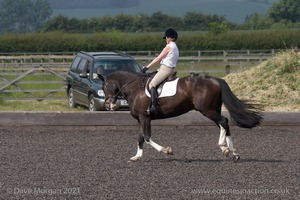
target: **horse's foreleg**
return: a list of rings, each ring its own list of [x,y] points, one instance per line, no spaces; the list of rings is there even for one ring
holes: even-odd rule
[[[135,156],[131,157],[129,161],[136,161],[140,159],[142,157],[143,151],[144,137],[142,136],[141,135],[138,141],[138,143],[137,152]]]
[[[140,117],[139,115],[140,131],[140,135],[138,140],[138,144],[137,151],[136,155],[130,158],[129,162],[131,161],[135,161],[139,160],[142,156],[143,152],[143,147],[145,140],[148,141],[151,135],[150,118],[146,117],[145,118],[142,114]]]
[[[173,155],[172,148],[170,147],[165,147],[161,146],[156,143],[151,139],[148,139],[150,140],[145,142],[150,145],[155,149],[160,152],[162,152],[168,155]]]
[[[150,121],[152,120],[148,117],[140,116],[139,120],[140,124],[141,134],[139,138],[138,145],[138,147],[136,155],[130,158],[130,161],[135,161],[139,160],[142,156],[143,152],[143,146],[144,142],[145,142],[150,145],[158,151],[169,155],[173,155],[171,147],[165,147],[161,146],[154,142],[151,138],[151,126]]]
[[[153,147],[155,149],[160,152],[162,152],[168,155],[173,155],[172,148],[170,147],[164,147],[154,142],[151,138],[151,127],[149,123],[149,126],[145,127],[144,131],[145,135],[144,135],[146,143]]]

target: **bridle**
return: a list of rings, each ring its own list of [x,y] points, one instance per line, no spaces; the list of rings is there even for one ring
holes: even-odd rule
[[[124,98],[125,96],[123,92],[122,93],[123,88],[124,88],[131,84],[132,83],[136,80],[136,78],[140,77],[143,74],[139,74],[137,75],[131,80],[125,84],[121,87],[118,85],[119,91],[114,95],[109,95],[106,97],[104,102],[105,102],[109,99],[110,99],[110,103],[115,103],[117,100],[118,95],[119,97],[120,92]]]

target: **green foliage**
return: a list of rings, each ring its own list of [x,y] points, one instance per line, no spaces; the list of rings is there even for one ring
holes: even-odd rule
[[[294,23],[300,21],[300,1],[298,0],[281,0],[279,1],[274,3],[270,9],[269,10],[269,17],[275,22],[279,22],[283,20],[289,21]]]
[[[1,9],[0,10],[0,26],[1,28],[0,33],[11,32],[23,33],[32,32],[36,30],[41,27],[45,20],[52,14],[52,10],[50,6],[46,0],[13,0],[15,1],[7,0],[2,0],[0,5]]]
[[[220,23],[222,24],[215,22],[211,22],[210,24],[209,22],[210,29],[211,27],[210,33],[214,35],[218,35],[223,33],[227,33],[228,29],[227,25],[224,23]]]
[[[229,21],[223,16],[209,14],[209,15],[198,12],[189,11],[183,17],[167,15],[160,11],[155,12],[151,15],[147,15],[142,13],[135,15],[130,15],[121,13],[114,16],[95,17],[87,19],[70,18],[62,15],[59,15],[46,21],[51,15],[52,11],[49,4],[53,7],[58,8],[96,8],[129,7],[138,5],[140,1],[102,1],[90,0],[86,1],[78,0],[73,1],[43,0],[0,0],[0,33],[8,33],[12,32],[19,33],[25,33],[38,31],[47,32],[59,31],[71,33],[86,33],[103,32],[111,30],[117,30],[123,32],[149,32],[162,31],[169,27],[172,27],[179,31],[210,31],[214,34],[219,34],[225,31],[221,25],[226,25],[226,29],[231,30],[258,30],[271,29],[294,28],[299,28],[300,18],[300,0],[285,0],[275,1],[267,12],[262,14],[254,13],[247,16],[244,24],[236,24]]]
[[[10,34],[0,35],[0,52],[67,52],[90,51],[146,51],[150,50],[155,51],[159,51],[165,46],[165,42],[162,38],[164,32],[158,33],[125,33],[115,30],[105,32],[89,34],[69,34],[61,32],[22,34]],[[298,47],[300,46],[300,30],[290,30],[264,31],[228,31],[218,34],[211,34],[211,32],[179,32],[179,38],[177,43],[181,51],[198,50],[243,49],[284,49]]]
[[[144,14],[140,14],[135,16],[123,14],[119,14],[113,17],[107,16],[101,17],[99,18],[81,19],[70,18],[60,15],[49,20],[47,22],[42,30],[44,32],[54,31],[58,31],[82,33],[103,32],[109,30],[116,30],[124,32],[149,32],[160,31],[164,30],[169,27],[172,27],[178,30],[209,30],[210,28],[209,24],[213,22],[220,24],[226,24],[230,27],[234,27],[234,24],[229,22],[223,17],[215,15],[205,15],[201,13],[192,12],[188,12],[183,18],[175,16],[171,16],[164,14],[161,12],[156,12],[149,16]]]

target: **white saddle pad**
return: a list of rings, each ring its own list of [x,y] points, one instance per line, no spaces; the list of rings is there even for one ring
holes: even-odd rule
[[[178,78],[173,81],[166,82],[163,86],[162,89],[161,93],[159,94],[158,98],[174,96],[175,95],[177,90],[177,86],[179,78]],[[146,89],[148,88],[145,88],[145,92],[148,97],[152,97],[151,96],[148,90]]]

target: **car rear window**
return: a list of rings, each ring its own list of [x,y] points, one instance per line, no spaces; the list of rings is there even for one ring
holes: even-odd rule
[[[76,57],[73,62],[71,66],[71,71],[75,72],[79,62],[80,62],[81,58],[82,57]]]
[[[93,73],[101,72],[99,73],[103,76],[109,75],[108,74],[117,70],[121,70],[137,72],[141,71],[139,66],[135,61],[131,60],[107,60],[103,61],[96,61],[94,64],[93,69]]]

